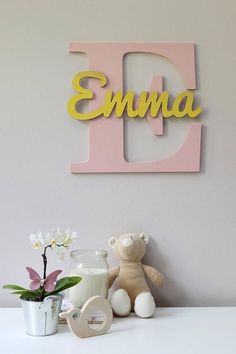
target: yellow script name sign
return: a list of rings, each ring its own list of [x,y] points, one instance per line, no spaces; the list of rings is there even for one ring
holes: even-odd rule
[[[102,115],[108,119],[114,110],[115,117],[119,118],[126,113],[128,117],[134,118],[139,117],[144,118],[149,109],[152,118],[156,118],[160,109],[164,118],[173,117],[180,118],[187,116],[190,118],[195,118],[200,114],[202,110],[200,106],[193,108],[194,96],[192,92],[188,91],[183,91],[174,98],[172,106],[170,108],[169,94],[166,90],[159,94],[158,92],[154,91],[150,93],[146,91],[142,91],[139,96],[137,107],[134,108],[134,93],[130,90],[124,95],[122,91],[120,90],[114,93],[110,90],[105,91],[103,105],[96,110],[83,113],[78,110],[79,103],[84,100],[92,100],[94,97],[94,93],[91,89],[86,88],[81,85],[81,80],[87,78],[99,79],[101,87],[106,87],[108,79],[103,73],[92,71],[83,71],[74,76],[72,85],[77,94],[70,99],[68,103],[68,111],[71,116],[79,120],[88,120],[96,118]]]

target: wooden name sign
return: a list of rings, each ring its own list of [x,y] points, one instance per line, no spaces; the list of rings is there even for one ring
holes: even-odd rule
[[[161,112],[163,117],[166,118],[174,117],[179,118],[187,117],[192,118],[196,118],[202,111],[201,107],[193,108],[194,100],[194,94],[189,91],[184,91],[178,94],[175,98],[172,107],[169,108],[170,105],[169,92],[165,91],[161,93],[154,91],[150,93],[146,91],[142,91],[137,101],[133,92],[129,90],[125,95],[121,89],[114,94],[111,89],[105,92],[103,104],[98,108],[93,111],[83,113],[78,110],[78,105],[81,101],[94,99],[95,95],[93,91],[82,86],[81,81],[86,78],[94,78],[100,81],[100,86],[103,87],[108,85],[108,78],[103,73],[92,71],[84,71],[76,75],[73,80],[73,89],[79,93],[69,100],[68,105],[68,111],[71,116],[79,120],[90,120],[102,116],[106,118],[109,118],[113,112],[117,118],[121,118],[126,113],[129,118],[144,118],[149,111],[152,118],[158,118],[158,113]],[[136,107],[134,108],[136,102]]]
[[[201,123],[192,123],[200,114],[202,110],[199,105],[194,104],[194,93],[191,91],[196,89],[195,65],[195,49],[193,43],[70,43],[69,48],[70,53],[86,53],[89,61],[89,70],[77,73],[73,80],[73,88],[76,93],[68,100],[68,112],[73,118],[89,122],[89,161],[71,163],[71,173],[113,173],[160,172],[199,172],[200,166],[201,134]],[[172,155],[157,161],[137,163],[126,160],[124,156],[124,126],[122,116],[127,114],[130,119],[146,119],[152,130],[154,135],[164,135],[163,122],[165,118],[174,117],[178,119],[185,117],[189,120],[189,129],[186,137],[179,148]],[[184,90],[175,97],[172,104],[169,98],[169,92],[163,90],[163,76],[152,75],[150,86],[140,93],[135,99],[133,91],[123,92],[124,80],[123,59],[127,53],[150,53],[154,55],[163,57],[176,67],[183,80]],[[81,105],[86,99],[89,103],[89,111],[83,112]],[[84,79],[88,80],[88,88],[85,84]]]

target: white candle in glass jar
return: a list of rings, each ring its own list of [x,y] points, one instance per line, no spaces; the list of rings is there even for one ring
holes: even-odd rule
[[[70,275],[73,276],[80,276],[82,279],[79,284],[69,289],[69,298],[72,304],[77,307],[82,307],[87,300],[93,296],[100,295],[107,299],[108,291],[108,281],[109,277],[108,274],[108,270],[101,268],[77,268],[75,267],[72,271]]]

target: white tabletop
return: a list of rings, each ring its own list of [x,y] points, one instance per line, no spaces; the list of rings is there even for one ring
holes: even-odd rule
[[[24,333],[24,328],[23,317],[21,309],[0,309],[0,353],[5,354],[90,354],[171,354],[236,354],[236,307],[220,307],[218,308],[161,308],[156,311],[155,317],[148,319],[142,319],[132,315],[126,318],[115,318],[110,330],[106,335],[83,339],[78,338],[70,333],[67,325],[60,325],[58,334],[46,337],[32,337]]]

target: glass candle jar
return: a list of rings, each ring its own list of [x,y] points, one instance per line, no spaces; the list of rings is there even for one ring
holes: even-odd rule
[[[108,290],[109,276],[107,258],[107,252],[102,250],[76,250],[71,252],[71,257],[72,263],[70,275],[73,276],[80,276],[82,279],[79,284],[69,289],[69,299],[75,307],[82,307],[87,300],[93,296],[99,295],[107,299],[108,294]]]

